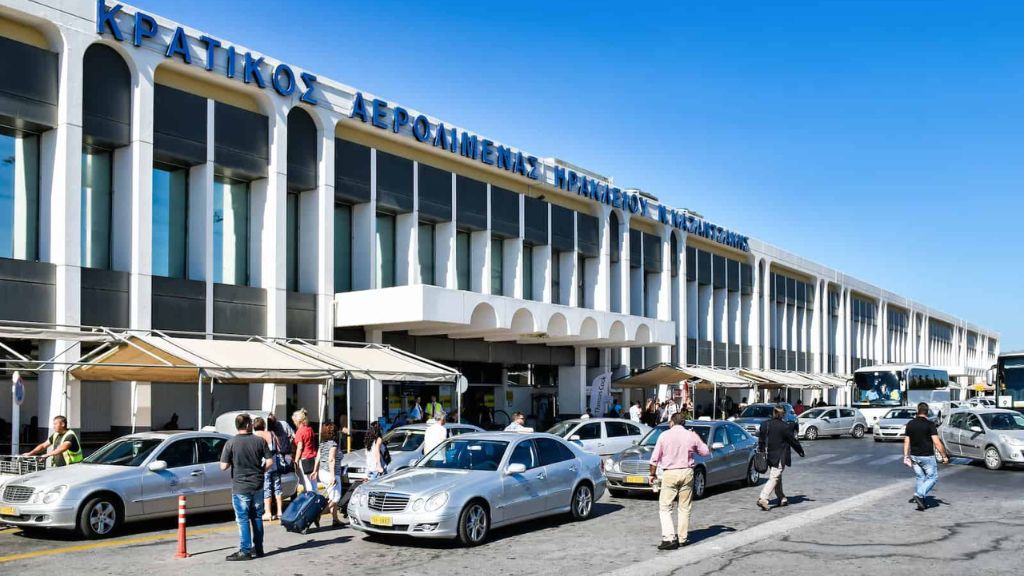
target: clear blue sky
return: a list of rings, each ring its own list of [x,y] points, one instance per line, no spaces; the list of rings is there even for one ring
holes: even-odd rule
[[[138,0],[137,6],[543,156],[556,156],[653,193],[673,206],[691,208],[722,224],[1002,333],[1004,349],[1024,348],[1020,286],[1024,283],[1024,200],[1020,194],[1024,177],[1024,4],[1016,2],[854,1],[621,3],[523,0],[515,3],[447,2],[331,2],[251,0]]]

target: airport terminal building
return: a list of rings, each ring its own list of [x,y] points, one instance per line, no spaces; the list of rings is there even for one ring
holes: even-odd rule
[[[587,168],[525,150],[320,75],[215,36],[109,0],[0,0],[0,325],[40,328],[36,338],[0,338],[0,357],[72,361],[88,354],[91,344],[68,338],[66,330],[84,326],[151,331],[200,338],[286,338],[386,343],[455,368],[470,381],[460,406],[469,420],[485,410],[581,413],[593,378],[607,371],[619,376],[661,363],[844,375],[871,363],[916,361],[944,367],[953,375],[977,377],[993,364],[1000,347],[996,333],[742,234]],[[177,384],[62,381],[67,374],[56,370],[25,374],[27,393],[20,419],[45,429],[53,415],[66,411],[74,428],[99,435],[161,426],[177,414],[181,428],[197,426],[196,391]],[[334,392],[332,415],[359,423],[406,410],[412,397],[437,395],[446,407],[454,405],[453,386],[367,380],[364,386]],[[279,411],[318,402],[315,388],[272,384],[222,385],[215,393],[214,412],[261,407]],[[2,394],[0,416],[10,415],[10,396]]]

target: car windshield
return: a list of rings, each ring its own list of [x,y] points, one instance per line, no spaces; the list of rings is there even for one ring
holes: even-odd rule
[[[885,419],[911,419],[915,417],[916,411],[912,409],[894,409],[887,412],[883,417]]]
[[[642,440],[640,444],[642,446],[654,446],[656,443],[659,436],[660,438],[661,433],[668,429],[667,426],[657,426],[651,430]]]
[[[825,413],[825,409],[813,409],[803,413],[798,417],[801,419],[816,419],[821,417]]]
[[[1016,413],[1012,414],[1008,413],[989,413],[980,415],[986,426],[992,430],[1024,430],[1024,416]]]
[[[146,459],[164,440],[156,438],[121,438],[107,444],[82,461],[86,463],[126,466],[140,466]]]
[[[564,437],[578,422],[574,421],[565,421],[559,423],[547,430],[547,433],[555,435],[560,437]]]
[[[456,439],[448,440],[435,448],[419,463],[417,467],[483,471],[497,471],[509,442],[492,440],[466,439]]]
[[[666,426],[659,426],[652,429],[643,439],[640,444],[642,446],[655,446],[661,434],[669,428]],[[690,425],[688,424],[684,427],[698,434],[702,441],[707,443],[710,431],[710,427],[701,425]]]
[[[741,417],[746,418],[771,418],[774,406],[768,405],[754,405],[748,407],[741,413]]]
[[[386,434],[383,439],[387,446],[389,451],[399,452],[416,450],[421,446],[425,438],[423,430],[402,429],[398,430],[394,430]]]

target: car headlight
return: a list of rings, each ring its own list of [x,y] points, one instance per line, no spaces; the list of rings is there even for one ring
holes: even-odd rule
[[[441,492],[436,494],[435,494],[428,499],[425,504],[425,510],[428,512],[433,512],[443,507],[448,502],[449,496],[448,492]]]
[[[66,485],[60,485],[46,490],[36,490],[30,498],[29,502],[35,504],[52,504],[60,500],[66,492],[69,487]]]
[[[613,470],[615,462],[613,458],[606,458],[604,462],[604,466],[605,470]]]
[[[425,500],[421,498],[414,500],[412,507],[412,511],[417,512],[422,511],[424,507]]]
[[[1006,444],[1013,446],[1020,447],[1024,446],[1024,440],[1016,437],[1004,434],[999,435],[1000,440]]]

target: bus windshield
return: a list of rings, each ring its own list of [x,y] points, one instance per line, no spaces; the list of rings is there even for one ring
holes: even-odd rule
[[[901,406],[904,402],[904,394],[900,380],[896,372],[886,371],[878,371],[874,372],[858,372],[854,374],[855,388],[853,402],[854,406]]]
[[[998,394],[1012,397],[1010,407],[1019,410],[1024,407],[1024,357],[1006,357],[1000,359],[1002,382],[1003,389]]]

